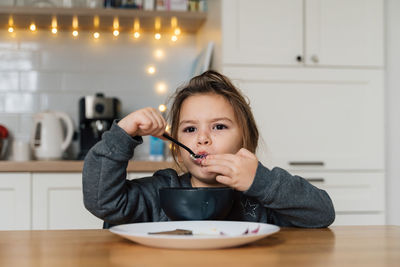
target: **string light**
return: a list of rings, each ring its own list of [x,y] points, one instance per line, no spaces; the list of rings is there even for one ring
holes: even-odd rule
[[[165,112],[167,109],[166,105],[162,104],[161,105],[160,104],[158,108],[161,113]]]
[[[37,31],[36,30],[36,25],[33,23],[31,23],[29,29],[33,32]]]
[[[156,68],[153,66],[149,66],[147,69],[148,74],[152,74],[151,75],[155,73],[156,72]]]
[[[94,28],[96,29],[98,28],[100,24],[100,20],[99,16],[95,15],[97,16],[94,16],[93,25],[94,23]],[[93,36],[95,39],[99,39],[100,35],[100,33],[96,31],[96,32],[93,33]]]
[[[118,17],[114,17],[113,24],[113,29],[114,27],[113,34],[116,38],[119,34],[119,22]]]
[[[13,18],[10,14],[9,19],[9,26],[8,31],[9,33],[13,33],[14,31],[14,23]]]
[[[134,25],[133,27],[134,33],[133,35],[135,39],[136,37],[136,39],[140,37],[140,22],[138,18],[135,18],[134,21]]]
[[[57,20],[55,16],[53,16],[52,19],[52,24],[51,22],[52,26],[52,31],[51,29],[52,34],[56,34],[57,32]]]
[[[173,35],[171,38],[172,41],[175,42],[176,42],[178,38],[177,37],[176,35]]]
[[[174,32],[175,35],[180,35],[181,34],[181,30],[179,27],[175,29]]]
[[[162,59],[164,56],[164,51],[160,49],[156,49],[158,50],[155,50],[153,54],[155,58],[160,59]]]
[[[79,35],[77,28],[78,30],[78,18],[77,16],[73,16],[72,21],[72,27],[73,29],[72,34],[75,38],[76,37]]]
[[[164,82],[160,82],[156,84],[156,93],[160,95],[165,94],[167,91],[167,86]]]
[[[154,36],[156,40],[160,40],[161,38],[160,30],[161,28],[161,21],[160,17],[156,17],[155,20],[155,30],[156,32]]]

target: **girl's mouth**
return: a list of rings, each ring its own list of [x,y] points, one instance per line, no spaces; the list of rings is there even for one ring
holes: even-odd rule
[[[208,154],[205,152],[201,152],[197,153],[195,157],[192,157],[192,158],[196,163],[200,165],[202,161],[202,160],[206,158]]]

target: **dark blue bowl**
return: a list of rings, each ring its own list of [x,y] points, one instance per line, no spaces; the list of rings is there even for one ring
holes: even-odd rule
[[[233,197],[234,189],[227,187],[212,187],[190,188],[176,188],[173,187],[169,188],[163,188],[159,189],[160,201],[161,206],[167,216],[172,220],[223,220],[229,213],[233,204]]]

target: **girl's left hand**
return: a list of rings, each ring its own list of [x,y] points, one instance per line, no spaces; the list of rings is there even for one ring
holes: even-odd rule
[[[248,150],[242,148],[235,154],[222,154],[208,155],[201,163],[202,167],[206,169],[206,171],[213,173],[217,173],[216,180],[220,183],[226,185],[235,189],[239,191],[245,191],[249,189],[254,180],[258,164],[258,160],[256,156]]]

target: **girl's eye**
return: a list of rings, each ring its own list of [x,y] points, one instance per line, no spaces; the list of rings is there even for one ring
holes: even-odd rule
[[[220,130],[227,129],[227,126],[223,124],[218,124],[214,126],[213,129]]]
[[[195,131],[196,129],[197,128],[193,127],[190,126],[185,128],[184,127],[183,132],[187,132],[190,133]]]

